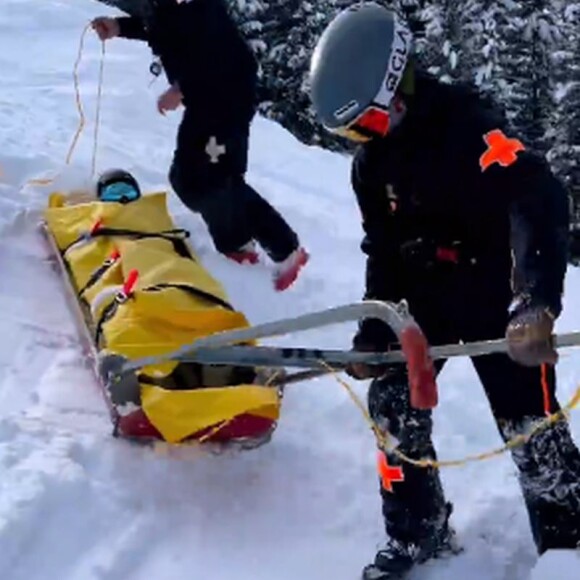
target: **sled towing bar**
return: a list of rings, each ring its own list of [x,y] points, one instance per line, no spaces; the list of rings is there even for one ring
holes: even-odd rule
[[[393,330],[401,347],[408,370],[411,404],[417,408],[434,408],[437,403],[437,391],[433,364],[428,354],[428,344],[421,330],[409,312],[406,301],[402,301],[398,304],[379,301],[365,301],[357,303],[350,304],[241,329],[217,333],[200,339],[173,352],[165,355],[145,357],[124,362],[114,374],[119,378],[147,366],[161,364],[168,361],[201,362],[197,354],[236,344],[241,344],[268,337],[280,336],[330,325],[356,321],[365,318],[376,318],[382,320]],[[321,361],[317,360],[314,365],[319,369]],[[287,366],[287,360],[277,366]],[[221,364],[239,364],[228,361]],[[101,353],[106,358],[106,350]],[[264,366],[274,366],[265,362]]]
[[[225,346],[214,348],[202,348],[191,353],[187,360],[205,364],[233,364],[239,366],[293,367],[310,369],[289,374],[281,378],[278,384],[289,384],[315,378],[329,374],[334,371],[342,371],[350,365],[359,363],[371,366],[406,362],[402,349],[385,352],[358,352],[346,350],[328,350],[288,347]],[[436,346],[429,348],[428,353],[432,360],[444,359],[465,356],[471,357],[507,352],[507,341],[503,339]],[[553,336],[555,348],[562,348],[580,345],[580,332],[573,332]]]
[[[438,403],[433,360],[464,356],[476,356],[507,352],[507,341],[503,339],[453,344],[430,347],[420,329],[410,314],[405,300],[397,304],[378,301],[364,301],[300,316],[263,324],[244,329],[219,333],[200,339],[165,356],[146,357],[125,362],[120,370],[119,375],[136,371],[144,366],[153,365],[168,361],[193,362],[204,364],[229,364],[238,366],[271,367],[294,367],[308,370],[282,376],[274,384],[289,384],[329,374],[334,370],[343,370],[350,364],[382,365],[396,363],[406,363],[409,373],[411,395],[415,408],[433,408]],[[365,318],[378,318],[392,328],[401,344],[401,349],[384,352],[357,352],[350,350],[326,350],[303,348],[240,345],[240,343],[312,329],[334,324],[356,321]],[[554,335],[554,347],[560,348],[580,345],[580,332]]]
[[[359,363],[371,366],[405,362],[405,357],[402,350],[393,350],[385,352],[360,352],[345,350],[328,350],[288,347],[223,346],[214,348],[208,347],[197,349],[179,359],[206,364],[229,364],[241,366],[297,367],[313,369],[325,364],[336,370],[343,370],[349,365]],[[490,354],[507,352],[507,341],[503,339],[436,346],[429,348],[428,353],[433,360],[465,356],[480,356]],[[580,331],[566,334],[554,335],[555,347],[560,348],[580,345]]]

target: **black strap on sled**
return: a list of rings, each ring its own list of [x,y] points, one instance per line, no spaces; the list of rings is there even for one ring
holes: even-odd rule
[[[95,344],[98,346],[102,333],[103,329],[103,325],[108,321],[113,318],[116,313],[119,306],[130,298],[120,294],[114,297],[112,302],[107,305],[104,309],[97,323],[95,330]]]
[[[139,291],[144,292],[154,292],[169,288],[176,288],[189,293],[197,297],[205,299],[228,310],[233,311],[234,309],[229,303],[214,295],[191,285],[183,284],[168,284],[160,284],[144,288]],[[121,293],[116,296],[111,303],[105,307],[97,323],[95,331],[95,342],[97,346],[102,335],[104,324],[114,317],[120,305],[131,298]]]
[[[74,245],[86,239],[91,239],[101,237],[125,237],[137,239],[154,238],[159,238],[172,242],[177,253],[181,256],[194,259],[184,241],[190,237],[190,232],[184,229],[179,228],[157,232],[144,232],[121,228],[99,227],[88,233],[84,233],[62,250],[63,256]]]
[[[150,233],[124,229],[100,228],[89,234],[90,237],[109,236],[128,236],[138,238],[160,238],[173,242],[175,251],[182,257],[194,259],[186,245],[182,242],[190,236],[189,231],[182,229],[176,229]],[[88,281],[78,292],[80,297],[90,288],[99,281],[106,272],[116,261],[108,257],[91,275]],[[80,236],[76,241],[70,244],[63,250],[63,254],[76,243],[86,236]]]
[[[169,230],[163,230],[159,232],[144,232],[122,228],[101,227],[91,234],[93,237],[106,236],[121,236],[134,237],[139,239],[144,238],[160,238],[172,241],[176,239],[184,240],[190,237],[190,232],[181,228],[177,228]]]
[[[82,298],[84,293],[98,282],[102,277],[109,269],[109,268],[115,264],[117,260],[109,257],[93,272],[84,286],[78,290],[78,295]]]
[[[229,303],[210,293],[188,284],[181,284],[161,283],[156,285],[145,288],[144,291],[154,292],[168,288],[176,288],[190,293],[197,297],[205,299],[208,301],[223,307],[228,310],[235,310]]]

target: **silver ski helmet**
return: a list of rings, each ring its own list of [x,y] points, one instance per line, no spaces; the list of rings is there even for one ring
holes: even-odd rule
[[[330,23],[321,36],[314,50],[311,61],[309,80],[312,105],[320,121],[328,131],[356,140],[364,140],[377,135],[386,135],[390,125],[390,112],[394,95],[402,80],[412,51],[412,33],[400,15],[374,2],[361,2],[341,11]]]

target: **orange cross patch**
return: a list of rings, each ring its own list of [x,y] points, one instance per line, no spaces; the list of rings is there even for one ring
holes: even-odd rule
[[[383,452],[379,451],[377,457],[377,467],[383,489],[392,493],[393,489],[392,482],[400,482],[404,481],[404,475],[401,467],[393,467],[389,466],[386,456]]]
[[[526,149],[519,139],[508,139],[501,130],[497,129],[489,132],[482,137],[488,146],[488,149],[484,152],[479,161],[482,172],[495,163],[499,163],[502,167],[508,167],[517,161],[517,153]]]

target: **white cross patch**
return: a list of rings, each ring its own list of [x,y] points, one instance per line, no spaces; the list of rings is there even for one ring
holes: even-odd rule
[[[218,144],[216,137],[212,136],[209,140],[206,146],[205,151],[210,158],[210,162],[214,164],[218,163],[220,156],[226,153],[226,148],[224,145]]]

